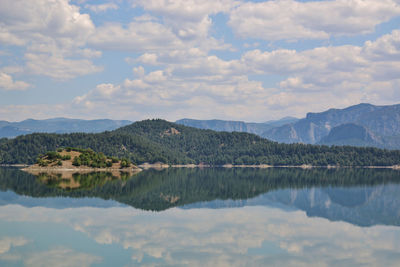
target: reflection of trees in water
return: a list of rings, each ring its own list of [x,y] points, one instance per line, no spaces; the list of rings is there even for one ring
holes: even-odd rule
[[[120,180],[125,181],[131,177],[131,173],[121,172],[117,174],[110,172],[101,172],[79,173],[71,173],[68,175],[64,175],[61,173],[44,173],[37,175],[39,181],[48,186],[53,187],[59,188],[67,190],[78,189],[91,189],[97,186],[104,186],[108,182]]]
[[[115,178],[112,174],[98,172],[94,173],[74,174],[72,178],[74,182],[79,183],[79,188],[74,190],[65,190],[69,187],[60,188],[60,183],[67,183],[58,176],[49,178],[42,175],[37,177],[15,169],[7,168],[0,168],[0,190],[12,190],[19,194],[35,197],[44,197],[65,196],[78,198],[83,197],[97,197],[105,199],[111,199],[141,209],[158,211],[187,204],[218,199],[248,199],[273,190],[289,188],[332,187],[344,187],[364,185],[375,185],[387,183],[400,183],[400,173],[396,171],[383,169],[312,169],[308,170],[284,168],[262,169],[254,169],[250,168],[236,169],[211,168],[201,169],[172,168],[159,171],[153,170],[144,171],[131,177],[127,174],[121,179]]]

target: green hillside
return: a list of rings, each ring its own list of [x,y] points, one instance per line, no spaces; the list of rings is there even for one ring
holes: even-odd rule
[[[215,165],[230,164],[259,164],[282,165],[297,165],[308,164],[324,166],[328,165],[359,166],[375,165],[386,166],[400,164],[400,151],[390,151],[373,148],[336,147],[296,144],[279,144],[252,134],[235,132],[231,133],[197,129],[161,120],[145,120],[118,129],[113,131],[95,134],[76,133],[70,134],[31,134],[0,142],[0,164],[34,163],[38,155],[58,148],[67,147],[89,148],[95,151],[121,158],[126,158],[137,164],[145,162],[161,162],[171,164],[205,163]]]

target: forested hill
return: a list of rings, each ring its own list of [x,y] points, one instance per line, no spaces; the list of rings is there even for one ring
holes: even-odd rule
[[[107,155],[130,159],[133,163],[138,164],[145,162],[161,162],[171,164],[178,164],[201,163],[214,165],[231,164],[259,164],[282,165],[296,165],[309,164],[322,166],[329,165],[354,166],[369,166],[373,165],[388,166],[400,164],[400,151],[390,151],[373,148],[336,147],[296,144],[279,144],[252,134],[235,132],[231,133],[197,129],[161,120],[145,120],[108,132],[93,134],[78,133],[66,134],[34,134],[22,136],[9,140],[0,140],[0,164],[34,163],[38,155],[62,147],[69,147],[90,148],[97,152],[102,152]]]

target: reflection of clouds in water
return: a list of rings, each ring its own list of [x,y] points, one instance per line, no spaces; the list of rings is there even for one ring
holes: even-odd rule
[[[67,267],[71,266],[72,267],[79,266],[81,267],[90,266],[94,263],[100,262],[102,258],[100,257],[72,250],[68,248],[59,247],[46,251],[32,254],[23,261],[26,266],[48,266]]]
[[[7,252],[13,247],[23,246],[29,242],[28,240],[24,238],[19,236],[20,237],[1,237],[0,242],[0,254],[3,254]]]
[[[20,236],[18,237],[2,237],[0,240],[0,260],[7,261],[7,262],[14,261],[18,261],[23,260],[24,266],[47,266],[68,267],[79,266],[83,267],[90,266],[94,263],[99,262],[103,259],[101,257],[83,253],[66,248],[60,247],[45,251],[41,252],[33,252],[35,253],[18,251],[16,252],[12,252],[12,248],[24,246],[30,242],[32,242]]]
[[[187,264],[192,266],[209,265],[252,265],[279,264],[285,266],[365,265],[395,266],[400,260],[400,228],[389,226],[378,226],[363,228],[343,222],[333,222],[320,218],[309,218],[303,211],[287,212],[275,208],[261,207],[250,207],[226,209],[193,209],[189,210],[173,209],[158,213],[142,211],[122,207],[105,209],[97,208],[82,208],[58,210],[43,208],[26,208],[14,205],[0,207],[0,220],[10,221],[45,222],[60,222],[86,234],[100,244],[119,244],[124,248],[132,251],[132,260],[144,263],[146,255],[163,261],[163,265]]]
[[[21,255],[14,253],[10,252],[11,249],[12,251],[12,248],[19,247],[23,246],[30,242],[30,241],[24,238],[24,237],[19,236],[17,237],[0,237],[0,260],[7,261],[17,261],[21,259]]]

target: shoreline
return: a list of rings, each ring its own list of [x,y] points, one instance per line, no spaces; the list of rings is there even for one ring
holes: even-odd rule
[[[270,165],[266,164],[254,165],[238,165],[228,164],[220,165],[198,164],[170,164],[172,165],[166,164],[150,164],[146,164],[138,165],[138,167],[145,169],[153,168],[155,169],[178,168],[257,168],[261,169],[272,168],[298,168],[305,169],[320,168],[333,169],[346,168],[351,169],[349,168],[360,169],[389,169],[400,170],[400,165],[384,166],[341,166],[337,165],[317,166],[305,164],[301,165]]]
[[[73,168],[53,167],[43,167],[29,166],[25,168],[20,169],[27,172],[32,171],[50,171],[57,172],[55,171],[64,172],[94,172],[92,171],[99,172],[114,172],[118,171],[123,172],[139,172],[143,170],[140,168],[102,168],[82,167]]]
[[[20,168],[24,171],[49,171],[72,172],[74,171],[79,172],[113,172],[117,171],[126,172],[139,172],[143,170],[152,169],[182,168],[250,168],[264,169],[271,168],[290,168],[311,169],[315,168],[336,169],[343,168],[352,169],[350,168],[359,169],[387,169],[400,170],[400,165],[384,166],[339,166],[335,165],[319,166],[309,165],[305,164],[301,165],[269,165],[265,164],[255,165],[237,165],[229,164],[219,165],[197,164],[158,164],[160,163],[154,164],[145,163],[137,166],[136,168],[102,168],[80,167],[74,168],[52,167],[37,167],[33,165],[19,164],[1,164],[0,167],[13,167]]]
[[[317,168],[336,169],[343,168],[352,169],[350,168],[359,169],[387,169],[400,170],[400,165],[384,166],[341,166],[337,165],[317,166],[304,164],[302,165],[270,165],[266,164],[254,165],[238,165],[228,164],[220,165],[198,164],[170,164],[172,165],[159,163],[153,164],[146,163],[144,164],[138,165],[138,167],[145,170],[148,169],[156,169],[179,168],[256,168],[260,169],[273,168],[295,168],[308,169]]]

